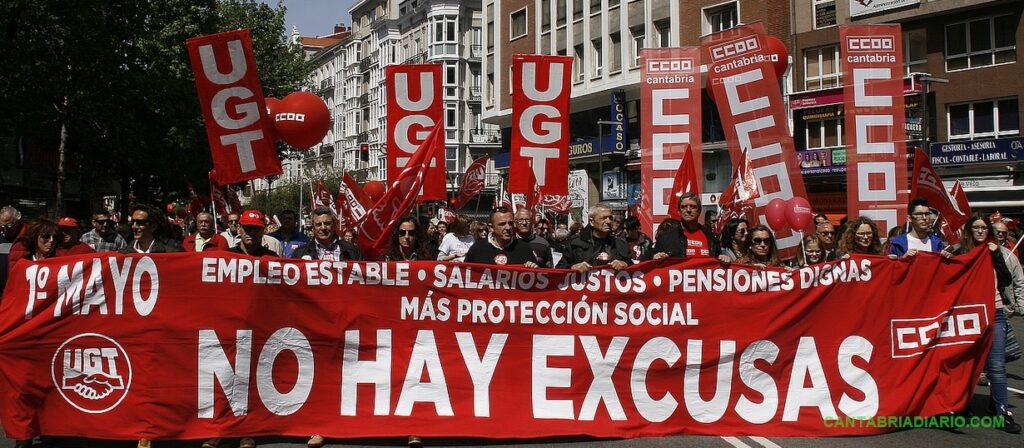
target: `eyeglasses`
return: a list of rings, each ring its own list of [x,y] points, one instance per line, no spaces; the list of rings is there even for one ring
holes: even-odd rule
[[[858,232],[854,234],[856,237],[865,238],[869,238],[873,237],[873,233],[869,232]]]
[[[738,229],[736,230],[736,234],[745,234],[749,233],[747,229],[743,228],[745,229]]]
[[[235,224],[239,223],[239,220],[235,219],[237,220],[228,220],[227,222],[230,224]]]
[[[835,235],[835,231],[819,231],[821,232],[817,232],[821,235],[833,236]]]
[[[415,236],[417,231],[413,230],[409,230],[399,229],[398,231],[398,235],[401,236]]]
[[[700,208],[701,207],[697,205],[685,204],[681,204],[680,206],[679,204],[679,209],[691,209],[695,210]]]
[[[132,220],[132,225],[136,225],[143,226],[147,225],[149,221],[148,219],[135,219],[137,220]]]
[[[916,218],[925,218],[933,216],[934,215],[930,212],[918,212],[914,213],[910,213],[912,214],[910,215]]]
[[[763,244],[767,245],[770,244],[771,240],[770,238],[753,238],[751,241],[753,246],[754,245],[758,245]]]
[[[1008,235],[1008,232],[1006,231],[997,231],[996,234],[1000,236],[1004,236]]]
[[[809,255],[813,255],[811,254],[817,255],[822,253],[822,251],[820,250],[805,250],[805,253]]]
[[[40,234],[38,238],[44,241],[55,240],[60,235],[54,234]]]
[[[99,220],[95,220],[94,218],[93,222],[98,224],[105,225],[109,224],[110,222],[110,220],[109,219]]]

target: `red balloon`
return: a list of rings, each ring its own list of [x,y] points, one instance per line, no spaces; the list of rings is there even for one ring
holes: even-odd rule
[[[187,210],[183,207],[176,210],[175,215],[179,218],[183,219],[187,214]]]
[[[778,231],[784,228],[787,222],[786,213],[786,201],[779,198],[776,198],[769,202],[764,211],[768,226],[774,231]]]
[[[368,181],[364,187],[364,191],[371,200],[375,202],[377,201],[385,194],[386,190],[384,183],[379,181]]]
[[[276,98],[270,97],[265,97],[265,103],[267,114],[272,117],[276,112],[280,106],[281,100]]]
[[[800,230],[805,229],[812,222],[814,214],[810,204],[805,198],[799,197],[793,197],[787,201],[785,210],[786,220],[791,228]]]
[[[776,76],[780,78],[784,75],[788,67],[788,52],[784,43],[779,39],[773,36],[766,36],[765,39],[766,52],[771,60],[776,72]]]
[[[326,103],[318,96],[309,92],[295,92],[285,97],[275,108],[274,120],[277,137],[298,149],[307,149],[322,141],[327,134],[330,126],[330,116]]]

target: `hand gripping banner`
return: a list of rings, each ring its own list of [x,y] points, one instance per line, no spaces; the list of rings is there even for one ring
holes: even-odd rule
[[[192,38],[186,42],[193,70],[217,177],[213,179],[222,185],[281,174],[282,169],[274,142],[274,130],[265,105],[260,79],[257,72],[249,29],[234,31]]]
[[[641,185],[642,191],[640,213],[644,232],[648,235],[655,235],[655,227],[667,218],[678,212],[671,209],[674,180],[689,147],[696,173],[702,173],[701,130],[700,48],[667,48],[662,49],[645,49],[641,51],[641,98],[642,116],[651,118],[641,121]]]
[[[779,85],[765,42],[766,35],[760,22],[740,26],[702,38],[704,61],[708,66],[708,84],[721,118],[732,160],[737,161],[742,152],[746,151],[762,195],[754,200],[755,216],[760,216],[761,224],[767,224],[763,210],[768,203],[777,198],[787,200],[795,196],[807,198],[794,144],[787,127],[788,120]],[[782,256],[794,255],[800,244],[799,229],[773,229]]]
[[[848,195],[847,211],[850,217],[865,216],[876,221],[883,231],[906,224],[907,184],[905,109],[903,89],[903,59],[901,26],[896,25],[874,25],[840,26],[841,50],[843,77],[844,108],[847,149],[846,155]]]
[[[76,256],[15,265],[0,305],[0,417],[8,438],[27,439],[40,434],[115,439],[188,439],[271,435],[351,438],[408,435],[526,438],[567,435],[626,437],[690,434],[789,436],[829,436],[871,434],[892,430],[876,422],[892,417],[937,415],[966,407],[986,356],[994,317],[993,266],[981,249],[954,260],[924,253],[907,262],[878,257],[858,258],[788,272],[721,265],[710,258],[641,265],[624,272],[549,270],[431,262],[322,262],[237,256],[226,253]]]
[[[573,58],[568,56],[523,55],[515,54],[512,63],[512,81],[514,87],[512,93],[512,135],[508,192],[526,194],[533,189],[528,172],[532,170],[542,194],[565,195],[568,191],[568,160],[570,81]]]

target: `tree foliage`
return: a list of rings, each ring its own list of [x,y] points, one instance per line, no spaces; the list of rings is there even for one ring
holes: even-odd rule
[[[0,135],[32,137],[45,147],[56,147],[62,123],[69,129],[68,158],[79,167],[83,186],[129,184],[136,198],[160,202],[184,195],[187,180],[198,186],[206,184],[206,174],[212,163],[185,41],[191,37],[242,28],[251,29],[257,65],[266,95],[281,97],[305,84],[310,70],[299,47],[291,45],[285,33],[284,5],[273,7],[250,0],[10,0],[0,3],[0,52],[5,58],[0,70]]]

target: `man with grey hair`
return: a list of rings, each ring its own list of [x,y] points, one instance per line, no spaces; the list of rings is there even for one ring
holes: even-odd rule
[[[563,268],[567,267],[582,273],[589,272],[594,266],[607,265],[615,270],[621,270],[627,268],[631,263],[631,258],[627,243],[623,240],[613,235],[613,225],[612,210],[610,206],[604,203],[599,203],[590,210],[590,223],[576,236],[568,243],[558,267]]]
[[[644,255],[643,259],[661,260],[670,257],[683,258],[697,256],[718,258],[725,263],[731,262],[729,258],[721,255],[721,249],[717,237],[701,225],[698,220],[701,210],[701,199],[698,194],[691,192],[683,192],[679,198],[678,205],[681,227],[680,231],[670,231],[661,233],[656,239],[654,246]]]
[[[196,225],[197,231],[193,234],[185,238],[182,244],[186,252],[223,251],[230,249],[230,247],[222,235],[215,233],[214,228],[214,218],[212,214],[207,212],[202,212],[196,215]]]
[[[0,209],[0,243],[14,243],[22,229],[23,225],[21,212],[9,205]]]
[[[333,211],[326,207],[318,207],[312,211],[313,237],[312,241],[296,249],[292,253],[291,258],[310,260],[338,261],[347,260],[362,260],[362,254],[358,247],[339,238],[337,234],[337,220]]]

